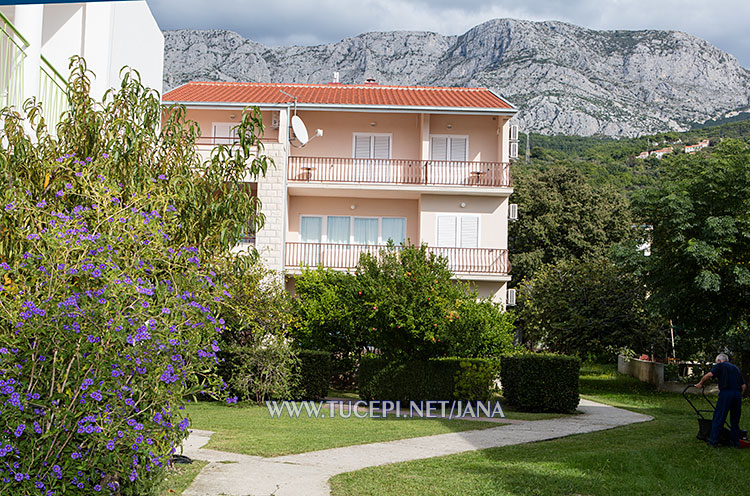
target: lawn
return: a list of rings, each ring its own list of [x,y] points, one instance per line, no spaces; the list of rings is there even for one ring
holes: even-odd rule
[[[172,468],[168,468],[165,480],[161,483],[156,492],[161,496],[173,496],[181,494],[190,484],[195,478],[201,470],[208,462],[199,460],[195,460],[190,464],[175,464]]]
[[[656,417],[654,421],[601,432],[524,445],[506,447],[367,469],[334,477],[330,482],[335,496],[396,494],[403,495],[610,495],[633,494],[685,495],[722,493],[731,494],[747,494],[747,476],[750,472],[750,450],[713,449],[696,440],[697,426],[693,412],[680,395],[657,392],[637,380],[617,375],[605,368],[591,368],[583,371],[581,382],[582,396]],[[745,399],[746,412],[750,403]]]
[[[502,424],[481,421],[408,418],[392,418],[378,419],[349,417],[321,418],[309,418],[304,414],[297,418],[290,418],[286,415],[279,418],[271,418],[266,407],[252,404],[240,404],[236,406],[228,406],[215,402],[199,402],[188,405],[187,410],[191,419],[191,428],[215,431],[207,447],[218,450],[267,457],[285,455],[338,447],[447,433],[496,427]]]

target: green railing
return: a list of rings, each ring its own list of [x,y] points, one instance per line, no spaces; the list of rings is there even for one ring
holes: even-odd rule
[[[25,48],[29,46],[28,42],[16,29],[6,16],[0,12],[0,108],[13,105],[17,110],[21,109],[23,102],[23,85],[24,77],[23,64],[26,57]]]
[[[41,57],[38,99],[42,104],[44,118],[49,130],[53,131],[60,120],[61,114],[68,109],[67,82],[65,78],[54,68],[44,56]]]

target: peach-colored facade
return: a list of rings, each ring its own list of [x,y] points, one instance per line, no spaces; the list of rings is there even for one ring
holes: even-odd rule
[[[510,268],[507,261],[509,196],[512,192],[509,170],[509,119],[515,111],[484,109],[480,111],[384,108],[339,108],[335,105],[309,106],[295,110],[291,104],[261,106],[267,149],[273,150],[276,169],[257,182],[267,227],[257,235],[256,246],[269,265],[288,274],[288,288],[293,289],[293,277],[301,265],[324,265],[338,269],[352,269],[361,253],[374,251],[389,239],[427,244],[429,249],[447,258],[457,278],[470,281],[482,297],[491,297],[504,304]],[[240,120],[243,104],[192,105],[187,101],[188,115],[202,128],[203,154]],[[302,147],[288,124],[294,113],[303,120],[312,139]],[[323,136],[314,136],[319,128]]]

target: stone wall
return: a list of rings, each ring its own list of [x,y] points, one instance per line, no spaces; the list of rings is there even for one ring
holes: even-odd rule
[[[265,177],[258,179],[257,195],[261,202],[261,210],[265,217],[265,226],[256,235],[256,247],[263,261],[269,269],[281,272],[284,268],[284,248],[286,189],[286,178],[287,156],[284,144],[278,143],[267,143],[265,147],[265,154],[274,161],[276,167],[269,167]]]
[[[642,381],[656,385],[657,387],[661,387],[664,382],[664,363],[647,361],[636,359],[629,359],[622,355],[618,355],[618,372],[635,377]]]

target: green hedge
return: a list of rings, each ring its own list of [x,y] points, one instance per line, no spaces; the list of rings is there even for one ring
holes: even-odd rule
[[[307,350],[302,350],[297,354],[299,361],[299,369],[296,371],[298,382],[295,399],[324,399],[328,394],[332,371],[332,363],[331,354],[323,351]]]
[[[404,362],[390,362],[382,358],[362,358],[359,365],[358,376],[358,387],[360,398],[367,400],[387,400],[414,401],[447,400],[459,399],[469,401],[483,401],[489,399],[495,380],[498,376],[500,365],[497,360],[486,359],[446,358]]]
[[[572,413],[576,410],[579,402],[579,382],[580,362],[579,358],[562,355],[550,354],[523,354],[512,356],[502,356],[502,363],[501,380],[504,399],[510,404],[524,411]]]

